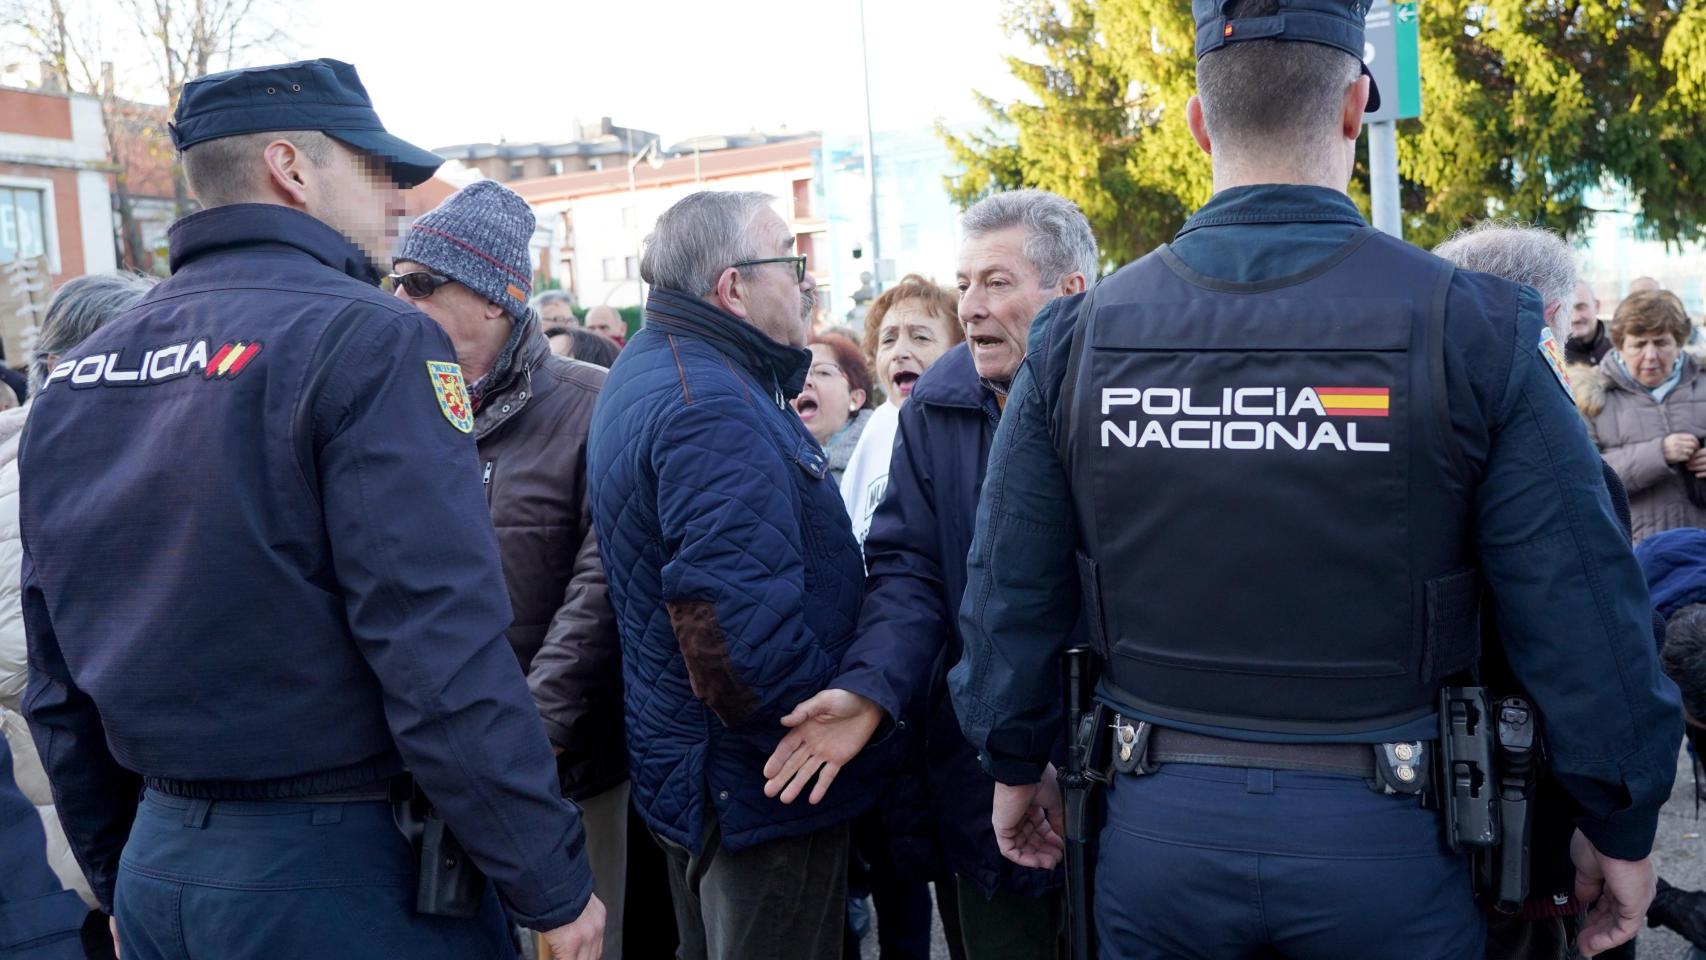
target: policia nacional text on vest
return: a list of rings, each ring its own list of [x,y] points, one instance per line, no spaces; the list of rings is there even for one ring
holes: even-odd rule
[[[1427,795],[1450,815],[1452,843],[1492,849],[1507,819],[1511,855],[1480,857],[1481,889],[1488,899],[1512,905],[1525,895],[1526,799],[1532,786],[1533,712],[1521,699],[1492,703],[1479,689],[1446,686],[1473,673],[1480,653],[1479,572],[1475,567],[1470,474],[1451,431],[1442,342],[1451,264],[1419,271],[1415,249],[1366,227],[1336,252],[1302,274],[1249,284],[1200,275],[1164,246],[1101,284],[1082,307],[1054,427],[1079,521],[1085,615],[1105,694],[1154,718],[1278,739],[1354,739],[1363,732],[1393,730],[1440,712],[1441,739],[1387,744],[1245,743],[1166,730],[1174,745],[1159,749],[1152,727],[1103,710],[1082,720],[1065,786],[1079,794],[1066,828],[1083,840],[1084,787],[1114,770],[1141,773],[1171,759],[1360,773],[1379,791]],[[1089,668],[1068,658],[1068,709],[1083,705]],[[1495,772],[1504,733],[1506,779]],[[1141,495],[1132,496],[1131,477],[1143,477]]]

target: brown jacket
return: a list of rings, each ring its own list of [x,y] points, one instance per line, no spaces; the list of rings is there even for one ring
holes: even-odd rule
[[[1681,381],[1660,403],[1618,366],[1614,352],[1593,367],[1571,366],[1579,406],[1587,419],[1590,433],[1603,455],[1624,482],[1629,495],[1635,542],[1658,532],[1679,527],[1706,527],[1706,511],[1689,502],[1681,473],[1662,454],[1663,437],[1678,432],[1706,438],[1706,381],[1696,360],[1684,353]]]
[[[483,380],[474,422],[484,484],[514,616],[506,634],[519,660],[553,745],[562,748],[558,769],[565,794],[576,800],[594,796],[627,778],[619,641],[587,502],[586,442],[594,406],[606,374],[603,368],[554,356],[530,316],[517,325],[527,330]]]

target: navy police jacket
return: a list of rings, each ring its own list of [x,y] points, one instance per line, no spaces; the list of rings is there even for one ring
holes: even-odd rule
[[[869,807],[883,749],[868,749],[839,775],[820,805],[764,797],[764,764],[786,730],[778,721],[801,702],[831,685],[866,696],[897,720],[914,678],[891,648],[855,642],[854,628],[863,592],[863,566],[837,486],[827,478],[828,457],[786,402],[802,387],[810,352],[774,341],[746,322],[698,299],[654,287],[648,300],[646,326],[626,346],[605,381],[589,434],[588,453],[592,509],[621,639],[632,794],[637,810],[656,835],[699,852],[712,806],[724,847],[735,850],[832,826]]]
[[[1492,599],[1505,656],[1543,718],[1553,776],[1575,801],[1578,825],[1601,852],[1635,860],[1649,854],[1660,807],[1671,792],[1681,719],[1676,689],[1657,667],[1645,584],[1608,497],[1597,456],[1569,396],[1539,345],[1545,322],[1536,292],[1481,274],[1457,271],[1446,297],[1444,372],[1450,423],[1473,477],[1475,551]],[[997,436],[979,509],[961,617],[967,653],[950,680],[963,727],[996,779],[1010,783],[1036,782],[1060,727],[1056,657],[1081,599],[1074,560],[1078,534],[1069,482],[1050,431],[1083,296],[1055,300],[1038,315]],[[1191,218],[1171,248],[1188,267],[1217,281],[1251,282],[1297,275],[1339,250],[1366,225],[1346,196],[1323,188],[1267,185],[1225,190]],[[1226,583],[1227,590],[1260,590],[1260,583]],[[1132,477],[1131,496],[1142,497],[1142,477]],[[1102,283],[1117,291],[1118,274]]]
[[[511,619],[492,527],[480,488],[469,403],[449,340],[429,318],[376,288],[365,255],[330,226],[282,206],[233,204],[182,218],[170,231],[174,276],[61,360],[38,396],[20,450],[23,604],[32,670],[24,706],[72,846],[104,907],[111,908],[116,870],[142,784],[164,792],[221,799],[280,799],[370,785],[408,768],[525,925],[544,930],[575,919],[593,891],[578,814],[559,794],[548,742],[504,632]]]
[[[911,706],[923,744],[922,798],[913,789],[900,796],[885,795],[882,805],[900,869],[923,873],[934,864],[915,865],[908,828],[921,815],[948,870],[973,882],[987,896],[1000,889],[1035,896],[1058,886],[1052,872],[1018,866],[999,854],[991,822],[993,780],[979,767],[976,752],[961,733],[947,689],[947,670],[960,660],[962,649],[957,616],[965,585],[965,566],[990,447],[1002,413],[994,391],[979,378],[967,346],[949,349],[919,380],[909,402],[901,410],[885,496],[876,510],[864,545],[869,578],[858,630],[865,641],[887,644],[921,658],[913,669],[930,681]]]

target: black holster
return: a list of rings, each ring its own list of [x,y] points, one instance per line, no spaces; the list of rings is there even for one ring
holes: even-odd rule
[[[1477,893],[1483,903],[1502,913],[1517,912],[1528,893],[1533,813],[1531,803],[1538,778],[1539,741],[1534,708],[1521,696],[1492,700],[1483,686],[1448,687],[1441,691],[1439,769],[1435,784],[1446,817],[1448,844],[1453,851],[1469,851]]]
[[[415,910],[418,914],[466,919],[477,916],[482,904],[486,879],[425,795],[415,786],[407,791],[410,796],[393,800],[393,815],[399,829],[410,843],[415,855],[417,883]]]
[[[1109,714],[1104,706],[1092,703],[1091,695],[1096,679],[1098,661],[1089,646],[1074,646],[1063,653],[1063,687],[1069,735],[1065,769],[1058,774],[1064,807],[1065,875],[1066,883],[1068,948],[1070,960],[1088,960],[1096,955],[1092,914],[1092,877],[1094,789],[1108,782]]]

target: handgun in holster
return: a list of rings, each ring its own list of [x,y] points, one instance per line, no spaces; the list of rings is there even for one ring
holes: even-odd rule
[[[1448,844],[1454,852],[1468,848],[1472,861],[1477,892],[1485,903],[1504,914],[1517,911],[1528,894],[1532,817],[1531,802],[1538,777],[1538,741],[1535,710],[1524,698],[1512,696],[1491,702],[1483,687],[1448,687],[1441,692],[1441,775],[1437,782],[1447,821]]]
[[[482,871],[477,867],[426,796],[411,781],[402,792],[407,796],[393,796],[393,815],[399,829],[410,844],[415,856],[417,883],[415,910],[418,914],[466,919],[477,916],[482,904],[486,879]]]

